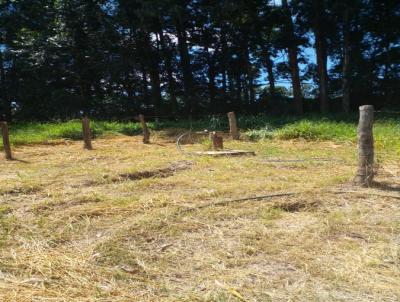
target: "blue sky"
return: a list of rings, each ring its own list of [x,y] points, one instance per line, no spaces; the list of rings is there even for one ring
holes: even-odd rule
[[[302,53],[306,58],[308,63],[316,64],[316,58],[315,49],[312,47],[306,47],[301,49]],[[290,79],[277,78],[276,81],[276,86],[282,86],[290,90],[292,89],[291,83]],[[288,62],[287,52],[281,51],[283,52],[280,52],[278,57],[274,59],[274,63],[276,64],[284,62]],[[268,87],[267,75],[265,70],[262,70],[261,76],[258,80],[261,85],[267,85]],[[306,67],[304,64],[300,64],[300,69],[304,69]],[[306,81],[308,82],[303,81],[302,83],[313,84],[313,82],[311,81]],[[330,61],[328,62],[328,69],[331,65]]]

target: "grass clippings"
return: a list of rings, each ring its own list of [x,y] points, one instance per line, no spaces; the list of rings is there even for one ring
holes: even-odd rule
[[[94,151],[84,151],[80,141],[57,145],[20,146],[14,150],[15,157],[23,161],[0,161],[0,301],[84,301],[300,301],[398,301],[400,297],[400,208],[398,187],[400,174],[397,159],[381,157],[375,186],[368,188],[355,188],[350,184],[356,170],[356,147],[352,144],[326,141],[274,140],[251,142],[226,140],[226,147],[256,151],[257,156],[237,158],[186,157],[180,153],[171,139],[153,135],[151,145],[143,145],[140,137],[121,136],[93,141]],[[304,159],[308,158],[335,158],[331,161],[269,162],[268,159]],[[276,196],[272,199],[253,198],[290,192],[297,194]],[[122,181],[108,181],[122,175],[135,175]]]

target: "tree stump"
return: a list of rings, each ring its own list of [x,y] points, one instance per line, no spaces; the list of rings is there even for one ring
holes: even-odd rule
[[[141,113],[139,116],[139,121],[140,121],[143,132],[143,143],[145,144],[149,144],[150,142],[150,132],[148,128],[143,115]]]
[[[91,137],[90,122],[89,118],[85,116],[82,120],[82,127],[84,144],[84,148],[88,150],[92,150],[93,148],[92,149]]]
[[[367,105],[359,107],[360,115],[358,127],[358,168],[357,173],[355,179],[355,183],[363,187],[370,186],[372,183],[374,175],[374,146],[373,133],[374,107],[371,105]]]
[[[234,112],[230,112],[226,115],[228,115],[230,129],[230,133],[233,139],[235,140],[239,140],[240,135],[238,131],[236,117]]]
[[[12,160],[12,155],[10,143],[9,138],[9,133],[8,126],[7,122],[1,122],[2,135],[3,141],[4,150],[6,159],[8,160]]]
[[[210,137],[212,144],[212,149],[215,150],[222,150],[223,148],[223,137],[218,135],[216,132],[212,132],[210,133]]]

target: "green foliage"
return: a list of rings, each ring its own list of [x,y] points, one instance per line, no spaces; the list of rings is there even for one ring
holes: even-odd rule
[[[16,145],[40,143],[48,142],[52,140],[63,139],[80,140],[82,137],[82,125],[80,120],[72,120],[67,122],[37,123],[26,123],[10,124],[10,138],[11,144]],[[128,122],[124,122],[92,121],[91,124],[92,133],[93,137],[97,137],[107,135],[123,134],[128,135],[134,135],[141,132],[141,128],[138,123]],[[149,128],[154,128],[153,123],[149,123]]]
[[[264,209],[260,214],[261,218],[266,222],[268,222],[281,218],[283,212],[281,209],[272,207],[270,208]]]
[[[374,128],[374,137],[375,141],[374,141],[376,149],[380,150],[384,150],[389,152],[391,151],[395,153],[396,155],[400,155],[400,135],[399,137],[400,129],[400,122],[392,119],[385,120],[380,120],[375,123]]]
[[[159,130],[167,128],[173,128],[192,129],[197,131],[206,130],[212,131],[219,130],[217,131],[225,130],[229,129],[228,121],[226,115],[220,116],[222,115],[211,115],[200,118],[202,119],[185,119],[185,118],[177,120],[163,120],[155,121],[154,126],[154,130]],[[252,117],[247,117],[250,119]]]
[[[267,112],[289,113],[294,111],[292,86],[303,97],[317,102],[319,94],[323,95],[332,111],[338,111],[345,83],[353,111],[360,104],[373,104],[379,107],[398,107],[399,85],[399,17],[400,8],[399,1],[353,0],[350,6],[345,0],[329,1],[296,0],[290,1],[221,1],[191,0],[185,1],[167,0],[106,1],[62,0],[0,0],[0,117],[9,120],[39,120],[66,119],[78,117],[82,111],[97,119],[124,118],[140,113],[162,116],[182,116],[225,112],[231,110],[248,113]],[[319,109],[305,100],[304,111]],[[300,83],[289,83],[294,74],[301,74]],[[310,57],[311,46],[319,55],[319,60]],[[352,49],[350,60],[345,60],[343,52]],[[344,82],[343,73],[351,66],[351,72]],[[321,80],[328,81],[326,90],[319,86]],[[344,28],[350,39],[345,39]]]
[[[350,116],[343,118],[343,116],[331,116],[330,118],[314,116],[310,116],[302,119],[298,119],[289,117],[280,120],[273,118],[268,119],[266,116],[260,116],[258,122],[254,118],[250,118],[251,123],[255,127],[245,132],[246,136],[251,140],[268,139],[303,139],[312,141],[319,140],[327,140],[339,142],[347,142],[356,143],[357,139],[357,120],[355,116]],[[374,124],[374,135],[376,150],[383,151],[394,152],[400,155],[400,138],[398,134],[400,131],[400,121],[395,119],[384,116],[378,116]]]
[[[341,140],[354,141],[356,134],[356,129],[354,124],[347,123],[343,122],[337,122],[325,120],[318,121],[306,120],[303,120],[287,125],[277,130],[275,134],[276,137],[282,139],[292,139],[301,138],[309,140]]]
[[[274,137],[274,130],[272,129],[268,126],[264,127],[266,128],[255,130],[249,130],[245,133],[248,138],[253,141],[259,140],[262,139],[270,139]]]
[[[239,116],[238,124],[244,137],[254,141],[262,139],[303,139],[312,141],[319,140],[326,140],[356,143],[357,136],[357,117],[353,116],[343,118],[343,116],[320,117],[313,115],[300,119],[295,117],[286,117],[282,118],[263,115],[256,116]],[[72,120],[67,122],[37,123],[24,123],[10,124],[10,140],[13,145],[44,143],[59,139],[81,140],[82,136],[81,120]],[[214,116],[193,121],[189,120],[171,121],[156,121],[147,123],[152,130],[174,129],[191,129],[198,132],[203,130],[228,132],[229,127],[226,116]],[[374,126],[375,144],[378,150],[390,150],[400,154],[400,121],[392,118],[378,116]],[[110,135],[136,135],[142,132],[140,124],[132,122],[100,121],[92,121],[91,126],[93,137],[98,137]],[[210,147],[204,144],[204,148]]]
[[[203,138],[200,142],[200,143],[205,151],[211,150],[212,149],[212,145],[211,140],[207,138]]]

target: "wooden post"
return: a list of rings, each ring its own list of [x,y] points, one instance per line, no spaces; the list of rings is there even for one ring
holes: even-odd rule
[[[223,137],[218,135],[216,132],[211,132],[210,135],[210,139],[212,143],[212,149],[215,150],[222,150],[223,148]]]
[[[148,128],[143,115],[141,113],[139,116],[139,120],[141,124],[141,126],[143,130],[143,143],[145,144],[149,144],[150,142],[150,132]]]
[[[89,118],[85,116],[82,120],[83,139],[84,141],[84,148],[88,150],[92,150],[93,148],[92,149],[91,137],[90,122]]]
[[[372,183],[374,175],[374,146],[373,133],[374,107],[371,105],[367,105],[359,107],[360,115],[358,127],[358,167],[357,174],[355,178],[355,183],[363,187],[370,186]]]
[[[5,156],[7,160],[11,160],[13,159],[12,156],[11,148],[9,138],[9,133],[8,126],[7,122],[0,122],[2,131],[3,144],[4,148]]]
[[[236,117],[234,112],[230,112],[226,115],[228,115],[230,130],[231,135],[234,140],[239,140],[240,135],[238,131]]]

